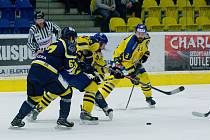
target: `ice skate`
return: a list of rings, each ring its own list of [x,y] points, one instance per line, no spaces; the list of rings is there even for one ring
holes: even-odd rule
[[[113,118],[113,109],[111,108],[106,107],[104,108],[103,109],[103,110],[106,116],[108,116],[111,121]]]
[[[68,122],[66,118],[59,118],[57,121],[57,127],[55,128],[71,128],[75,125],[74,124],[73,122]]]
[[[18,128],[24,127],[25,126],[25,122],[22,121],[22,119],[20,119],[16,117],[15,117],[11,123],[11,127]]]
[[[40,112],[35,109],[31,111],[27,116],[27,120],[29,121],[33,121],[37,120],[37,117]]]
[[[151,98],[153,97],[146,97],[146,101],[149,105],[150,108],[155,108],[155,106],[156,102]]]
[[[81,123],[80,124],[94,125],[98,124],[98,117],[95,117],[91,116],[91,114],[83,110],[84,111],[81,111],[80,115]]]

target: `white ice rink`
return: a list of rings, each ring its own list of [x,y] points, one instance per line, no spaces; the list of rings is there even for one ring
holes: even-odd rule
[[[99,125],[80,125],[79,122],[80,105],[82,100],[82,93],[75,91],[72,100],[72,105],[69,119],[75,122],[75,126],[69,130],[61,130],[55,129],[57,117],[58,117],[59,103],[58,99],[53,102],[45,111],[41,113],[37,121],[32,123],[25,120],[26,124],[24,128],[14,130],[8,129],[11,121],[18,111],[22,103],[26,98],[25,93],[0,93],[0,139],[3,140],[59,140],[210,140],[210,118],[199,118],[191,115],[191,111],[207,112],[210,108],[210,85],[193,85],[189,86],[185,86],[185,91],[175,95],[168,96],[153,90],[153,96],[157,103],[156,108],[152,109],[148,108],[143,95],[139,89],[135,88],[127,111],[125,108],[131,88],[116,89],[108,99],[108,103],[114,110],[114,118],[112,121],[108,121],[103,112],[95,108],[92,115],[99,116]],[[171,90],[179,86],[170,86],[165,87],[157,87],[164,90]],[[147,122],[152,122],[150,126],[146,125]]]

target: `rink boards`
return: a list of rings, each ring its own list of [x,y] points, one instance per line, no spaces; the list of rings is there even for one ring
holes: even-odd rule
[[[153,86],[173,85],[177,85],[204,84],[209,84],[210,82],[210,72],[202,71],[198,72],[162,72],[164,73],[151,72],[150,75],[151,82]],[[0,79],[0,92],[11,92],[22,91],[26,91],[26,77],[22,77],[18,78],[14,78]],[[128,87],[132,85],[129,79],[122,79],[118,85],[116,86],[119,87]]]
[[[151,55],[148,60],[144,65],[145,69],[150,73],[150,78],[153,86],[166,85],[176,85],[199,84],[210,84],[210,36],[210,32],[150,32],[151,39],[150,43],[149,48]],[[16,35],[11,35],[0,35],[0,92],[5,92],[26,91],[26,76],[30,67],[30,63],[34,58],[29,48],[26,46],[28,34],[21,35],[15,34]],[[105,58],[109,64],[112,59],[112,55],[115,49],[121,41],[122,39],[133,33],[106,33],[109,40],[106,48],[103,53]],[[123,79],[118,85],[118,87],[127,87],[131,86],[131,82],[127,79]],[[94,35],[92,34],[82,33],[81,35]]]

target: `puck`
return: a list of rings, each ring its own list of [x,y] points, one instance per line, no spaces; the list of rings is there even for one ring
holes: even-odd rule
[[[153,123],[147,122],[146,125],[151,125]]]

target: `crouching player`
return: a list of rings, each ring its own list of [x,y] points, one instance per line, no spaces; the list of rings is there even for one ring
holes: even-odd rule
[[[62,34],[61,38],[55,43],[51,45],[45,50],[43,54],[37,55],[35,60],[32,62],[27,79],[27,100],[23,102],[23,103],[18,113],[12,121],[11,125],[15,127],[22,127],[26,124],[22,121],[26,115],[36,108],[38,111],[43,109],[45,105],[53,99],[59,96],[61,97],[60,106],[59,117],[56,124],[68,127],[73,127],[74,123],[66,121],[70,111],[71,100],[72,94],[72,90],[69,85],[62,77],[58,72],[65,68],[70,71],[75,69],[76,63],[76,47],[75,40],[77,36],[75,30],[69,27],[67,27],[62,30]],[[43,97],[44,91],[48,91],[49,95],[48,93]],[[65,62],[70,65],[64,65]]]
[[[107,43],[108,43],[108,39],[106,35],[102,33],[97,33],[92,36],[79,36],[77,40],[78,46],[78,51],[77,51],[80,58],[83,61],[87,64],[88,64],[94,67],[94,71],[91,71],[93,72],[88,74],[92,74],[94,76],[93,79],[98,85],[101,84],[102,81],[104,81],[105,75],[108,71],[106,62],[104,59],[102,52],[105,48]],[[107,106],[109,105],[104,102],[103,101],[103,96],[100,95],[102,94],[96,94],[96,98],[95,101],[98,106],[104,111],[105,115],[109,117],[110,120],[112,120],[113,116],[113,110]]]
[[[103,83],[102,82],[102,87],[100,91],[97,92],[96,96],[102,94],[105,99],[111,92],[119,81],[120,79],[124,78],[124,75],[128,75],[132,79],[134,79],[130,81],[135,85],[139,85],[139,80],[144,83],[145,83],[145,85],[141,85],[141,88],[146,98],[146,102],[148,103],[150,107],[155,107],[153,106],[157,103],[153,100],[152,95],[152,93],[150,85],[150,82],[148,74],[142,64],[146,62],[150,54],[148,50],[148,46],[150,39],[150,38],[147,32],[146,26],[142,24],[138,24],[135,29],[135,34],[133,34],[129,36],[123,40],[122,41],[116,49],[113,56],[114,60],[114,65],[111,71],[111,74],[114,75],[114,78],[111,78]],[[105,100],[100,101],[105,103]]]

